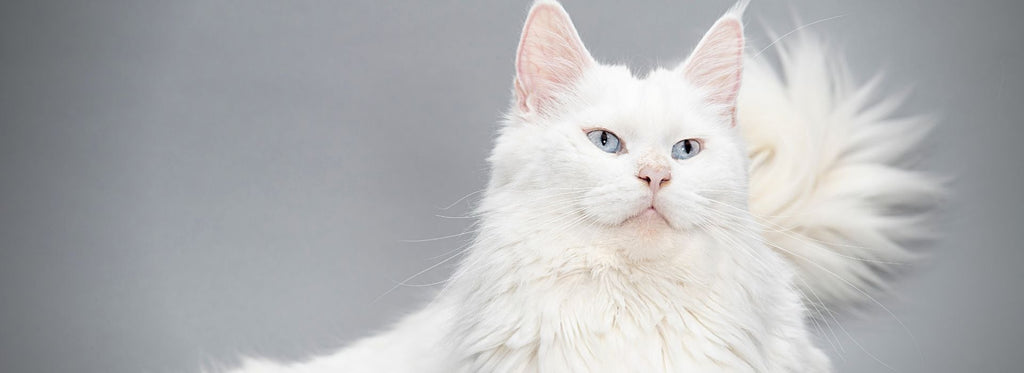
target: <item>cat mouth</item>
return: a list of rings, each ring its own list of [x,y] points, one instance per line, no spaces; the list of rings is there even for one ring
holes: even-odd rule
[[[655,207],[651,205],[626,219],[624,223],[629,223],[634,222],[644,224],[660,223],[668,224],[668,221],[664,215]]]

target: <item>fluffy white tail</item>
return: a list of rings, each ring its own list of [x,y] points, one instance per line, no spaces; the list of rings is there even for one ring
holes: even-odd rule
[[[907,156],[929,132],[933,122],[922,117],[892,118],[893,112],[901,103],[901,97],[875,97],[879,78],[859,87],[852,84],[846,69],[830,60],[823,45],[806,36],[785,48],[780,48],[781,77],[765,60],[750,59],[745,67],[744,84],[739,97],[739,120],[751,156],[750,209],[764,228],[764,235],[769,245],[791,260],[798,270],[798,283],[810,304],[858,303],[869,297],[870,292],[886,288],[886,275],[897,271],[916,256],[905,245],[930,237],[927,217],[945,191],[938,180],[908,168]]]

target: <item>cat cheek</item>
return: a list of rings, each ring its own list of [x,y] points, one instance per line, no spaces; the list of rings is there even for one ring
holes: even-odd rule
[[[639,190],[631,187],[636,186],[625,183],[614,184],[610,182],[594,188],[581,202],[584,213],[597,223],[608,225],[618,225],[644,208],[649,202],[649,197]]]
[[[702,216],[701,209],[693,200],[680,193],[676,193],[666,190],[666,193],[659,198],[656,202],[656,206],[662,213],[672,226],[678,229],[682,229],[694,226],[700,222],[698,217]]]

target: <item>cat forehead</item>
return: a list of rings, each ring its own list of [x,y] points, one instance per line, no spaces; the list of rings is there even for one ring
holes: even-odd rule
[[[658,128],[699,130],[706,121],[702,120],[700,92],[686,81],[678,71],[663,69],[653,70],[645,76],[637,77],[625,66],[601,66],[584,78],[579,88],[583,106],[580,111],[581,115],[589,119],[607,121],[607,126],[640,130],[646,130]]]

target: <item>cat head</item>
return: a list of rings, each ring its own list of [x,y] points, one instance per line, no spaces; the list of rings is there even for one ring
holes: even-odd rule
[[[677,67],[656,70],[643,77],[636,77],[625,67],[600,64],[589,54],[565,10],[554,1],[538,1],[529,12],[517,52],[513,103],[490,158],[493,175],[483,210],[502,214],[525,235],[545,235],[585,245],[607,247],[640,258],[664,255],[678,249],[687,234],[705,224],[719,224],[746,208],[747,153],[736,128],[736,100],[741,80],[743,40],[740,6],[719,19],[698,44],[690,57]]]

